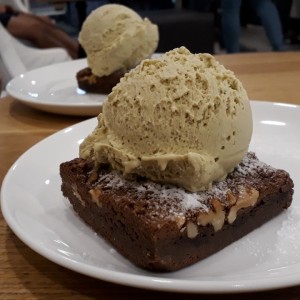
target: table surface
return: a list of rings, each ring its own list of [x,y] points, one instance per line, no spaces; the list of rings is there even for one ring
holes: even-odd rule
[[[0,299],[101,299],[164,299],[169,296],[173,299],[196,299],[200,295],[168,293],[121,286],[85,276],[66,269],[51,262],[36,253],[19,240],[7,225],[0,211]],[[249,95],[249,99],[300,104],[300,52],[284,52],[282,53],[261,53],[226,55],[217,56],[218,60],[234,72],[243,83]],[[83,120],[85,118],[50,114],[33,109],[8,96],[0,99],[0,185],[9,168],[19,156],[37,142],[63,128]],[[269,291],[243,294],[245,300],[254,297],[258,299],[298,299],[300,295],[300,285],[293,287]],[[222,299],[239,299],[241,294],[222,295]],[[217,299],[221,295],[201,295],[201,299]]]

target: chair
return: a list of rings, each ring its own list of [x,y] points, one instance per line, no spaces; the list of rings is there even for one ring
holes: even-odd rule
[[[214,24],[214,16],[210,13],[200,13],[200,12],[182,9],[162,9],[158,10],[150,10],[140,11],[140,13],[143,17],[147,17],[154,23],[158,25],[160,38],[157,50],[157,52],[165,52],[184,45],[192,52],[196,53],[203,52],[213,53],[214,49],[214,31],[215,33]]]
[[[65,49],[61,48],[57,48],[39,49],[32,47],[26,45],[21,42],[15,38],[5,29],[0,22],[0,70],[3,80],[3,88],[7,84],[9,80],[27,71],[44,66],[66,61],[71,60],[71,58]]]

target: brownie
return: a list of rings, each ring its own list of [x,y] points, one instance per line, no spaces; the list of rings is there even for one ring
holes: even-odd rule
[[[174,271],[199,261],[218,251],[252,231],[290,206],[293,193],[293,182],[286,171],[276,169],[260,161],[253,152],[249,152],[242,161],[224,180],[214,183],[210,189],[202,192],[192,193],[171,185],[158,184],[143,178],[138,177],[133,180],[124,179],[121,174],[111,169],[105,164],[95,169],[92,161],[79,158],[60,164],[60,171],[62,182],[61,188],[64,196],[68,199],[79,216],[96,232],[112,244],[116,249],[133,263],[143,268],[155,271]]]
[[[104,76],[100,77],[96,75],[94,75],[89,67],[87,67],[77,72],[76,76],[77,82],[78,87],[83,90],[89,93],[109,94],[114,86],[119,82],[126,72],[126,71],[127,70],[123,69],[118,70],[107,76]]]

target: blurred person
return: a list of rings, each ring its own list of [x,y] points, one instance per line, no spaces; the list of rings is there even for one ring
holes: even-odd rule
[[[224,44],[225,48],[228,53],[235,53],[240,52],[240,9],[242,0],[221,0],[221,4],[222,14],[221,18],[222,34]],[[284,47],[284,41],[282,29],[279,14],[275,5],[271,0],[252,0],[248,2],[251,4],[255,10],[259,18],[269,40],[272,47],[273,51],[282,51]]]
[[[280,18],[282,26],[284,36],[288,36],[288,32],[290,27],[290,17],[293,1],[291,0],[272,0],[277,8]]]
[[[38,16],[26,13],[20,12],[15,10],[11,7],[7,5],[0,5],[0,21],[9,33],[16,38],[28,41],[38,48],[49,48],[58,47],[66,49],[66,50],[73,59],[78,58],[79,46],[77,41],[73,39],[66,33],[62,30],[56,26],[50,18],[46,16]]]

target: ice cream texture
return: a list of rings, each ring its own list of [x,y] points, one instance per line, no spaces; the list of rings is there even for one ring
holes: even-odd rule
[[[88,64],[91,69],[93,74],[99,76],[107,76],[116,71],[122,69],[126,70],[136,66],[143,59],[150,57],[157,47],[159,38],[158,29],[157,25],[151,23],[147,18],[143,19],[135,12],[129,8],[125,6],[117,4],[107,4],[101,6],[93,11],[84,22],[79,35],[79,41],[86,53]]]
[[[109,95],[103,106],[103,111],[98,117],[98,125],[94,130],[83,142],[80,147],[80,156],[84,158],[92,158],[96,165],[103,163],[108,163],[115,169],[122,172],[125,177],[143,176],[157,182],[177,185],[189,191],[194,192],[209,189],[213,181],[222,180],[241,161],[248,149],[252,133],[252,116],[250,104],[247,94],[240,81],[235,77],[234,73],[223,66],[211,54],[192,54],[184,46],[170,51],[158,58],[145,60],[134,69],[125,75]]]

